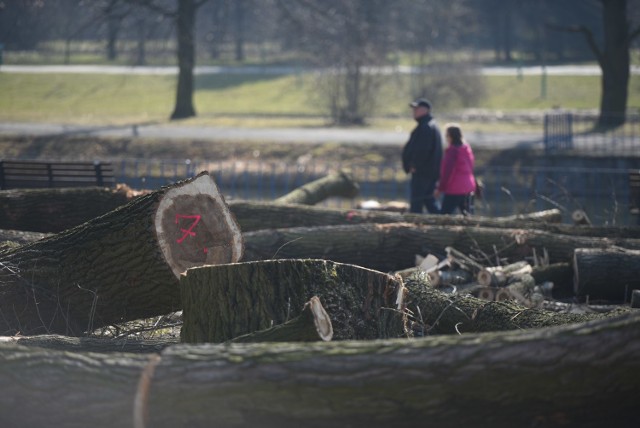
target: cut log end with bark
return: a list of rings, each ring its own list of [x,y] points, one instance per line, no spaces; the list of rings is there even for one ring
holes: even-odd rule
[[[176,277],[191,267],[236,262],[241,259],[243,251],[242,233],[211,176],[203,174],[188,185],[179,185],[169,190],[159,203],[155,218],[155,227],[160,247],[168,264]]]
[[[0,334],[54,334],[80,335],[102,326],[161,315],[180,309],[181,303],[177,277],[188,268],[208,264],[237,262],[242,255],[243,237],[211,177],[204,171],[198,176],[142,196],[119,208],[76,227],[24,246],[0,252]]]

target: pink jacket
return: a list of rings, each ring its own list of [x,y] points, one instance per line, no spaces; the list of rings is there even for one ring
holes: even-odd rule
[[[445,151],[441,165],[440,178],[438,188],[439,191],[446,194],[459,195],[467,194],[475,190],[475,178],[473,174],[474,160],[474,156],[470,146],[467,143],[460,146],[450,145]]]

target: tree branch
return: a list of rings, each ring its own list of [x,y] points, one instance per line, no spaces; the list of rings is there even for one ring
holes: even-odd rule
[[[175,18],[177,14],[177,10],[173,10],[167,9],[159,5],[152,0],[124,0],[125,2],[130,4],[137,5],[145,7],[166,17],[171,18]]]
[[[595,40],[594,34],[590,29],[585,26],[581,25],[571,26],[563,26],[555,24],[548,23],[544,26],[547,28],[554,31],[559,31],[575,33],[580,33],[584,35],[589,46],[592,51],[596,57],[599,64],[602,68],[604,61],[604,57],[602,52],[598,46]]]

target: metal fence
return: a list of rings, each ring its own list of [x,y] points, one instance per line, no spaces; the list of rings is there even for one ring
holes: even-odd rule
[[[547,113],[544,117],[544,146],[547,154],[558,153],[570,153],[627,156],[633,155],[640,156],[640,114],[627,114],[620,126],[609,128],[598,127],[598,115],[563,111]]]
[[[194,175],[203,170],[209,171],[214,177],[222,193],[229,199],[271,200],[283,195],[300,186],[340,169],[348,170],[360,187],[360,194],[356,200],[333,199],[323,202],[324,206],[346,208],[355,207],[358,201],[373,199],[382,202],[408,200],[409,186],[407,177],[397,164],[379,165],[356,164],[344,165],[330,165],[323,163],[292,164],[257,161],[179,161],[135,159],[131,160],[112,161],[116,170],[117,181],[128,184],[132,187],[153,189]],[[623,169],[548,167],[493,167],[475,171],[485,184],[483,201],[476,201],[476,215],[500,216],[524,213],[552,208],[558,208],[562,210],[568,223],[574,210],[581,209],[586,212],[594,224],[609,225],[623,225],[638,224],[638,217],[630,212],[632,193],[630,187],[629,170]]]

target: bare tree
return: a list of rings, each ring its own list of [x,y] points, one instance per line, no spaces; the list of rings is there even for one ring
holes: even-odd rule
[[[627,0],[598,0],[602,7],[602,16],[604,32],[604,39],[602,45],[598,44],[591,29],[583,25],[570,26],[548,25],[552,29],[583,34],[602,71],[600,111],[597,127],[602,128],[616,127],[624,122],[628,96],[628,90],[630,71],[630,48],[634,39],[640,35],[640,25],[632,29],[629,20]]]
[[[175,20],[177,31],[177,55],[179,71],[175,106],[170,120],[184,119],[195,116],[196,112],[193,103],[193,97],[194,81],[193,70],[195,66],[195,42],[194,33],[196,10],[209,0],[176,0],[176,8],[172,9],[168,7],[161,1],[149,0],[126,0],[130,3],[142,5],[165,16]]]
[[[280,0],[278,4],[287,22],[300,37],[300,46],[315,64],[331,71],[322,75],[321,85],[326,105],[334,122],[340,124],[363,124],[367,115],[375,104],[375,96],[380,80],[374,73],[375,67],[384,64],[389,50],[388,36],[390,26],[385,18],[391,7],[388,2],[380,0]]]

